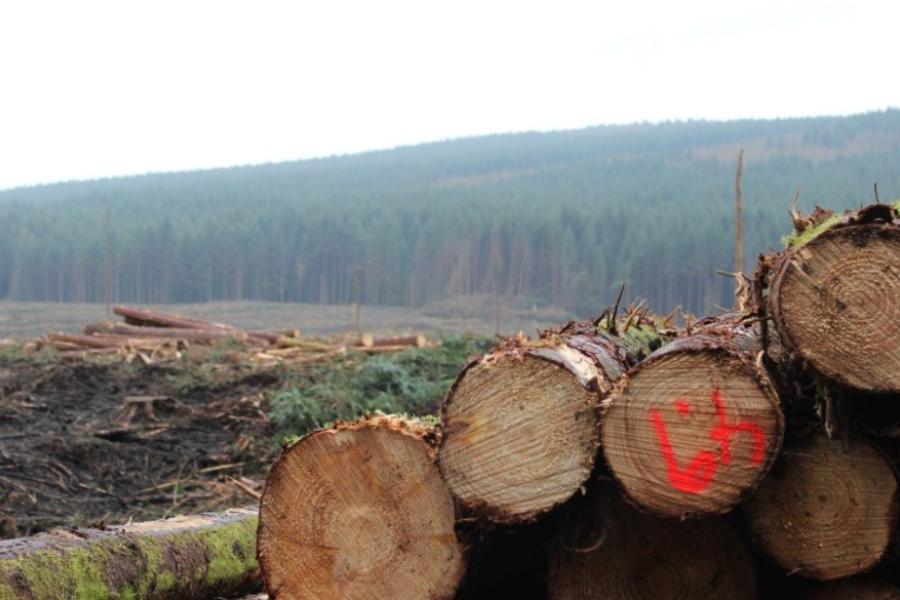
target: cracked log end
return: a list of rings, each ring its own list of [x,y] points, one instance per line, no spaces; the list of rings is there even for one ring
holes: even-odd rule
[[[322,600],[348,598],[452,599],[465,568],[464,551],[454,532],[455,515],[452,499],[433,461],[431,449],[419,429],[402,426],[395,419],[384,417],[315,432],[287,448],[270,472],[261,501],[258,552],[267,590],[274,599],[311,598]]]
[[[896,478],[885,457],[867,442],[858,438],[850,440],[846,452],[840,440],[828,440],[825,435],[817,433],[795,441],[784,448],[783,457],[757,491],[745,503],[745,515],[759,546],[787,572],[821,580],[837,579],[865,571],[876,565],[886,553],[897,528],[898,490]]]
[[[796,356],[803,359],[823,375],[857,389],[883,392],[900,390],[900,225],[871,223],[837,228],[823,233],[807,244],[788,253],[782,262],[773,282],[770,295],[770,309],[785,345]]]
[[[573,361],[591,372],[591,377],[577,376],[556,362],[524,353],[503,353],[470,365],[460,376],[442,408],[442,443],[439,454],[440,468],[452,492],[465,506],[496,522],[511,523],[528,521],[562,503],[574,494],[589,476],[597,453],[599,433],[597,422],[597,394],[580,383],[598,375],[592,361],[561,345],[558,349],[541,348],[542,356],[558,350],[560,362]]]
[[[784,426],[782,414],[776,397],[754,366],[723,350],[673,351],[650,361],[635,371],[612,396],[603,416],[602,447],[607,464],[629,498],[638,505],[657,514],[678,517],[726,512],[739,503],[744,495],[761,481],[780,449]]]
[[[582,498],[564,514],[551,552],[548,588],[550,600],[623,600],[640,598],[658,600],[693,598],[740,600],[758,598],[757,573],[753,558],[733,527],[721,517],[687,521],[660,518],[640,512],[624,502],[612,486],[602,486]]]

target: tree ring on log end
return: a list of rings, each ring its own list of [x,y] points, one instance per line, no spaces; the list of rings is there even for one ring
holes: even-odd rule
[[[694,598],[717,600],[748,600],[758,598],[757,574],[754,559],[735,529],[722,517],[682,521],[656,517],[639,511],[626,503],[612,486],[599,486],[566,508],[551,550],[548,580],[548,597],[552,600],[676,600]]]
[[[745,361],[723,349],[670,352],[648,360],[619,385],[607,404],[602,422],[602,446],[606,462],[629,499],[639,506],[660,515],[680,517],[727,512],[739,503],[744,495],[762,480],[780,450],[784,427],[783,416],[777,399],[766,377]]]
[[[331,599],[422,598],[434,600],[452,598],[464,571],[464,552],[454,533],[455,515],[453,500],[432,458],[431,449],[418,433],[399,427],[390,417],[343,425],[313,433],[287,449],[272,468],[261,501],[258,549],[267,589],[273,597]]]
[[[589,383],[599,374],[591,360],[562,345],[558,349],[562,362],[576,360],[578,369],[570,370],[547,358],[552,349],[541,348],[541,358],[525,353],[504,353],[470,364],[459,377],[442,408],[442,436],[438,463],[452,493],[467,507],[496,522],[507,523],[527,521],[567,500],[578,490],[589,476],[597,453],[599,438],[597,419],[598,396]]]
[[[867,442],[859,438],[851,439],[846,451],[841,440],[830,440],[823,434],[816,433],[794,441],[785,447],[782,458],[756,492],[745,502],[745,514],[759,546],[786,571],[819,580],[838,579],[866,571],[878,563],[889,547],[897,528],[898,486],[892,469],[884,456]]]
[[[786,255],[773,282],[770,297],[770,308],[784,344],[795,355],[803,359],[824,376],[861,390],[881,392],[900,390],[900,227],[888,224],[868,224],[833,228]]]

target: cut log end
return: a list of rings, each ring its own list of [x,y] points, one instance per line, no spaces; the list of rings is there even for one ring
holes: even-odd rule
[[[770,307],[785,346],[825,376],[860,390],[887,392],[900,390],[900,291],[900,227],[889,224],[868,224],[843,227],[828,231],[786,256],[772,285]]]
[[[554,600],[609,600],[641,598],[657,600],[692,598],[741,600],[758,598],[757,574],[753,558],[734,529],[722,517],[684,522],[672,519],[664,519],[641,513],[625,503],[612,486],[595,489],[564,515],[557,538],[552,547],[548,580],[548,597]]]
[[[727,512],[741,501],[742,497],[762,479],[780,449],[784,424],[777,398],[753,366],[724,351],[705,350],[666,354],[638,369],[617,391],[610,400],[603,417],[602,446],[606,462],[630,499],[640,506],[657,514],[669,516],[687,516]]]
[[[316,598],[322,600],[346,598],[444,599],[453,597],[464,570],[464,552],[454,532],[455,513],[452,499],[432,459],[430,448],[419,432],[391,418],[380,418],[315,432],[287,449],[272,468],[262,497],[258,541],[260,563],[269,594],[278,598]]]
[[[590,474],[598,448],[597,397],[568,370],[551,361],[526,354],[501,353],[471,365],[461,374],[443,407],[440,468],[454,495],[467,507],[496,522],[507,523],[526,521],[562,503],[574,494]],[[586,359],[583,366],[595,369]]]
[[[776,561],[785,571],[820,580],[843,578],[866,571],[876,565],[886,553],[897,528],[898,490],[896,478],[886,458],[863,439],[851,439],[846,450],[840,440],[830,440],[821,433],[796,440],[784,449],[783,457],[757,491],[745,504],[745,515],[760,547]]]

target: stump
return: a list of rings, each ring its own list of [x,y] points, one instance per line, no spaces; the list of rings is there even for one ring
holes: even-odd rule
[[[639,512],[626,503],[612,486],[603,486],[584,497],[563,516],[557,538],[551,550],[547,597],[553,600],[629,600],[640,599],[657,600],[697,598],[731,600],[756,599],[758,595],[756,566],[744,543],[731,525],[720,517],[687,521],[660,518]]]
[[[258,551],[267,591],[275,599],[314,598],[318,600],[339,599],[452,599],[464,570],[464,552],[454,532],[455,515],[452,499],[433,461],[432,450],[426,439],[430,432],[416,424],[389,417],[377,417],[315,432],[286,448],[270,472],[261,501]]]
[[[782,458],[756,492],[745,502],[745,513],[748,524],[760,547],[786,572],[820,580],[838,579],[866,571],[876,565],[884,556],[896,533],[898,504],[898,487],[894,473],[885,457],[862,438],[851,438],[845,451],[841,440],[830,440],[823,434],[815,433],[793,441],[785,447]]]
[[[591,323],[570,323],[559,331],[545,332],[538,341],[511,340],[466,366],[453,385],[442,407],[442,438],[439,454],[439,464],[444,477],[456,498],[471,511],[498,523],[512,523],[529,521],[567,500],[582,486],[592,470],[599,445],[598,400],[636,359],[624,345]]]
[[[900,390],[900,220],[895,209],[885,205],[873,205],[854,213],[836,217],[827,212],[818,213],[817,222],[809,225],[796,243],[774,262],[768,305],[785,349],[826,377],[856,389],[877,392],[895,392]]]
[[[629,498],[640,507],[660,515],[681,517],[723,513],[732,509],[764,476],[780,450],[785,421],[769,376],[757,359],[761,345],[754,326],[741,323],[735,316],[704,321],[690,335],[677,339],[654,353],[623,380],[605,404],[602,427],[602,448],[607,465]]]

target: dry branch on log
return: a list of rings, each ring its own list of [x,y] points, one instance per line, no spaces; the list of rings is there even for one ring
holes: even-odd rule
[[[132,598],[168,600],[188,600],[249,592],[258,578],[254,547],[257,516],[256,509],[242,509],[219,513],[133,524],[105,529],[58,530],[28,538],[0,541],[0,600],[17,600],[24,598],[47,600],[67,600],[75,598]]]

